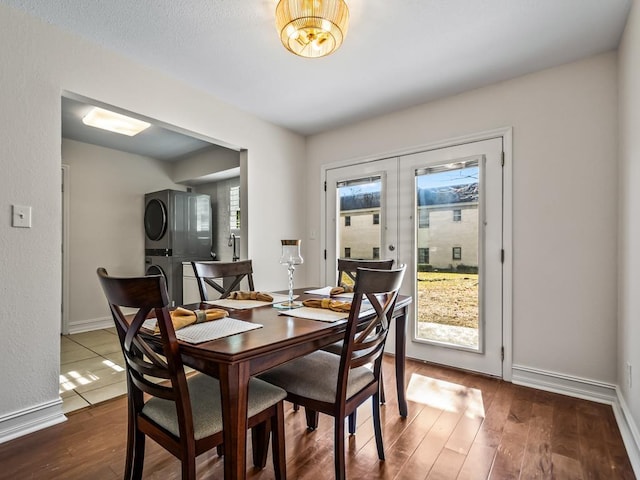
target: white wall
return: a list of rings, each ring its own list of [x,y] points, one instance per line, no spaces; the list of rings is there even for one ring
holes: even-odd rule
[[[96,279],[96,268],[101,265],[114,275],[143,275],[145,270],[144,261],[144,232],[143,225],[145,193],[164,189],[185,190],[185,186],[174,183],[171,177],[173,165],[157,160],[67,139],[62,139],[62,163],[69,165],[69,176],[66,187],[69,191],[69,242],[68,246],[69,264],[69,327],[71,331],[86,329],[93,322],[110,317],[102,291]]]
[[[68,91],[131,111],[247,150],[248,240],[249,255],[253,258],[256,278],[265,289],[286,288],[286,277],[278,263],[282,235],[301,236],[303,231],[304,184],[297,179],[303,177],[304,138],[267,123],[161,74],[2,5],[0,11],[0,103],[3,112],[0,133],[0,160],[3,164],[0,180],[0,313],[6,334],[0,336],[1,373],[0,382],[11,387],[0,389],[0,431],[4,421],[15,423],[43,409],[55,409],[58,399],[60,305],[61,295],[61,204],[60,181],[61,149],[61,93]],[[10,227],[11,204],[33,206],[33,229],[20,229]],[[263,208],[265,198],[278,209],[276,214]],[[302,267],[297,274],[301,284],[307,280]]]
[[[636,428],[636,441],[640,448],[640,437],[637,429],[640,425],[640,251],[640,218],[638,214],[640,203],[640,122],[640,64],[637,60],[640,56],[640,7],[636,1],[632,7],[619,51],[619,128],[620,136],[619,149],[620,177],[619,246],[620,250],[619,263],[619,308],[617,368],[620,390]],[[632,365],[632,386],[628,384],[627,362]]]
[[[363,158],[381,158],[384,154],[460,136],[509,126],[513,126],[513,249],[513,364],[612,384],[616,382],[616,277],[617,183],[616,152],[617,66],[615,53],[608,53],[578,62],[543,71],[410,109],[376,118],[342,129],[310,137],[307,144],[308,231],[320,231],[321,164]],[[320,280],[319,265],[310,265],[309,280],[314,284]],[[320,239],[307,241],[312,255],[320,256]]]

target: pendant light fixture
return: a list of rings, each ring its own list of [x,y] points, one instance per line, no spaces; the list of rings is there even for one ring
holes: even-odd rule
[[[349,10],[344,0],[280,0],[276,7],[276,24],[283,45],[291,52],[302,57],[313,58],[321,57],[331,54],[340,47],[347,32],[349,17]]]

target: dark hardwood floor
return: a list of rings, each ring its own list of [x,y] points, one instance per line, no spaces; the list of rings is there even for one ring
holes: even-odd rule
[[[347,474],[349,478],[362,480],[377,479],[635,479],[634,475],[610,406],[513,385],[496,379],[412,361],[407,362],[409,417],[404,420],[399,417],[396,401],[392,358],[385,358],[386,405],[382,408],[386,462],[378,462],[369,403],[359,409],[357,433],[347,439]],[[0,445],[0,479],[95,480],[122,479],[126,433],[126,399],[120,398],[70,414],[67,422]],[[315,432],[306,432],[304,412],[295,412],[286,404],[286,434],[288,479],[333,479],[333,435],[332,418],[321,416],[319,427]],[[179,462],[153,442],[147,441],[144,479],[180,479]],[[222,478],[222,461],[213,450],[198,458],[199,478]],[[270,455],[267,467],[260,472],[248,466],[248,479],[273,479]]]

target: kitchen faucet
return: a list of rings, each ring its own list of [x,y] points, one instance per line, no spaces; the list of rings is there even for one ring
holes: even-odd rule
[[[231,246],[233,251],[232,256],[232,261],[235,262],[239,260],[240,259],[239,252],[238,252],[240,236],[238,236],[234,233],[231,233],[230,237],[229,238],[228,245],[230,248]]]

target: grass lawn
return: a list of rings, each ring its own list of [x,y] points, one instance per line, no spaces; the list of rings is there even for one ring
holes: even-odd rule
[[[418,272],[418,321],[474,328],[478,328],[478,274],[430,272]]]

